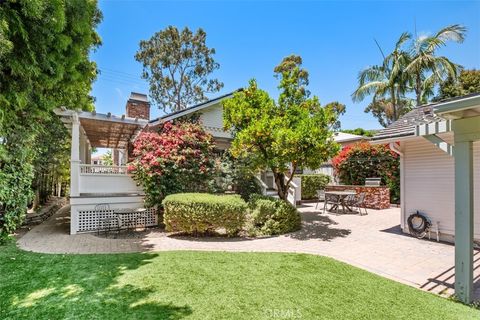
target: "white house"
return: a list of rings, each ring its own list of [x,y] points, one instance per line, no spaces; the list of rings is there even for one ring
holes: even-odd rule
[[[478,190],[480,185],[480,92],[416,108],[373,138],[378,143],[390,142],[401,156],[401,198],[402,214],[401,223],[403,231],[408,231],[405,222],[408,215],[417,210],[425,214],[438,226],[442,239],[455,242],[455,293],[460,300],[467,303],[471,302],[473,297],[473,270],[474,242],[480,240],[480,194]]]
[[[126,208],[133,209],[144,207],[144,195],[143,191],[132,178],[129,174],[125,165],[128,161],[133,141],[142,130],[151,130],[165,122],[170,121],[195,114],[206,131],[212,134],[218,151],[227,150],[233,137],[230,132],[223,129],[223,110],[222,101],[233,96],[234,92],[210,100],[179,111],[150,120],[150,104],[146,95],[132,92],[126,104],[126,115],[118,116],[107,114],[69,110],[65,108],[56,109],[55,113],[59,116],[71,132],[71,180],[70,193],[71,215],[71,234],[82,232],[92,232],[98,228],[98,213],[94,208],[100,204],[108,204],[111,210]],[[99,162],[92,164],[91,149],[95,148],[109,148],[113,150],[113,166],[104,165]],[[271,173],[267,171],[258,176],[258,181],[262,187],[265,194],[276,187]],[[301,187],[299,179],[294,179],[289,192],[289,201],[294,204],[301,200]],[[363,137],[344,133],[336,133],[334,139],[342,145],[362,140]],[[147,225],[153,225],[157,223],[154,209],[148,209]],[[332,174],[331,169],[328,173]]]
[[[438,228],[440,239],[446,241],[453,242],[455,233],[455,204],[454,200],[455,180],[453,149],[454,134],[452,130],[451,120],[447,120],[436,114],[435,108],[444,102],[425,105],[416,108],[385,129],[377,133],[372,139],[372,143],[390,143],[392,147],[400,156],[401,206],[401,229],[408,234],[407,218],[417,211],[427,216],[431,221],[434,229]],[[477,192],[474,200],[475,206],[475,213],[474,238],[480,241],[480,198],[480,193]],[[480,169],[480,142],[473,142],[474,166],[476,170]],[[475,186],[480,188],[480,174],[475,174],[474,179]]]

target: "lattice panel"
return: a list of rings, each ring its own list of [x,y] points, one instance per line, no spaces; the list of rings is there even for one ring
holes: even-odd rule
[[[116,219],[110,222],[110,228],[117,228],[117,223],[116,218],[120,218],[120,228],[126,228],[127,223],[135,220],[135,218],[138,218],[138,224],[133,228],[146,226],[149,227],[158,225],[158,217],[155,209],[151,208],[143,212],[128,212],[128,209],[122,209],[122,214],[116,214],[114,210],[97,211],[93,210],[84,210],[78,212],[78,232],[89,232],[98,230],[100,220],[108,218],[114,218]],[[104,228],[108,227],[108,224],[102,223],[101,227]],[[131,229],[132,225],[130,225]]]

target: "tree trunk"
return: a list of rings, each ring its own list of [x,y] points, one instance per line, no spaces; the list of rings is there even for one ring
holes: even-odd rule
[[[275,172],[273,173],[274,175],[275,183],[277,187],[277,193],[280,199],[287,201],[288,190],[288,186],[286,185],[285,178],[285,174],[283,173]]]
[[[422,88],[421,77],[420,73],[417,72],[416,77],[416,85],[415,89],[416,95],[416,99],[417,107],[421,105]]]
[[[391,88],[391,99],[393,111],[393,122],[397,120],[398,120],[397,107],[396,102],[395,89],[393,85]]]

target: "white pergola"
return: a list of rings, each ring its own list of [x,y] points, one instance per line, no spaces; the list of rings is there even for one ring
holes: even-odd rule
[[[473,301],[473,278],[474,202],[475,197],[474,182],[473,147],[473,142],[480,140],[480,94],[473,94],[437,104],[434,109],[434,113],[445,119],[446,121],[420,125],[416,127],[417,135],[422,136],[450,155],[454,156],[455,186],[455,294],[462,302],[469,303]],[[449,144],[436,135],[448,131],[454,132],[454,145]]]
[[[111,113],[105,114],[72,110],[67,109],[63,107],[53,110],[71,131],[71,173],[71,178],[70,197],[77,197],[80,195],[79,178],[81,164],[86,165],[90,165],[90,158],[91,148],[96,147],[100,148],[127,149],[129,142],[132,142],[141,131],[149,122],[143,119],[112,115]]]

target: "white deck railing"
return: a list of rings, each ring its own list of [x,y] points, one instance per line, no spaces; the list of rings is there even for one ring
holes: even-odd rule
[[[99,175],[128,175],[127,166],[115,166],[97,165],[93,165],[81,164],[80,167],[80,174],[83,175],[90,175],[90,174],[94,175],[98,174]]]

